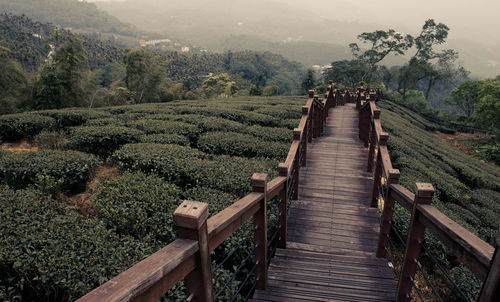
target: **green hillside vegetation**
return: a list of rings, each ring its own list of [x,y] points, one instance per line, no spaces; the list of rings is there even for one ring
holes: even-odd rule
[[[400,169],[401,173],[400,183],[407,188],[413,190],[415,182],[427,182],[432,183],[436,190],[432,204],[446,215],[466,228],[493,246],[500,226],[500,168],[493,163],[486,163],[467,154],[436,136],[432,132],[447,130],[439,125],[427,120],[413,110],[390,101],[385,100],[377,104],[382,108],[381,118],[383,129],[390,133],[388,145],[394,167]],[[457,266],[455,258],[439,241],[431,236],[426,236],[426,244],[439,259],[442,265],[449,268],[453,277],[473,300],[479,291],[481,284],[470,272],[461,266]],[[403,207],[397,206],[394,216],[395,225],[403,235],[407,233],[410,215]],[[452,295],[453,299],[461,299]]]
[[[140,38],[154,38],[159,36],[138,30],[133,26],[127,23],[122,22],[105,12],[98,9],[95,4],[77,0],[28,0],[18,1],[0,0],[0,12],[5,13],[11,13],[17,15],[24,15],[39,22],[48,23],[70,29],[78,33],[87,34],[105,41],[110,41],[116,45],[125,46],[136,46]]]
[[[262,98],[237,97],[229,99],[172,102],[165,104],[148,104],[108,107],[97,109],[71,109],[38,111],[0,117],[0,140],[9,141],[26,140],[40,149],[36,151],[16,153],[0,150],[0,241],[4,247],[0,252],[0,269],[5,273],[0,276],[0,300],[72,301],[164,246],[177,237],[171,215],[184,198],[208,203],[211,216],[251,191],[250,178],[256,172],[268,173],[270,178],[276,177],[278,163],[284,160],[293,138],[292,131],[299,121],[305,97],[280,97]],[[227,240],[213,256],[214,263],[221,262],[234,247],[243,242],[242,250],[233,256],[229,262],[215,272],[217,291],[225,284],[252,244],[252,229],[249,224]],[[242,280],[238,274],[219,299],[226,301],[238,287]],[[181,285],[171,291],[164,300],[185,300]],[[99,171],[111,165],[117,167],[120,174],[107,178],[100,177]],[[271,221],[276,218],[273,214],[275,210],[271,204]],[[85,183],[93,183],[85,188]]]

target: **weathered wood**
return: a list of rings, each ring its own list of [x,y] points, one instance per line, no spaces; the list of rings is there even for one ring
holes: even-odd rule
[[[177,231],[179,238],[193,240],[197,241],[199,249],[196,255],[197,261],[197,267],[186,276],[185,281],[188,296],[193,296],[192,301],[203,302],[214,302],[214,296],[212,278],[212,272],[210,254],[208,243],[207,221],[208,213],[208,204],[186,200],[174,211],[174,221],[177,227]]]
[[[376,256],[379,258],[386,258],[386,249],[388,242],[388,237],[390,233],[394,208],[395,200],[393,193],[393,186],[390,185],[399,183],[400,174],[400,170],[391,169],[388,173],[387,177],[388,183],[386,192],[381,220],[381,224],[379,234],[379,239],[378,243]]]
[[[372,125],[370,128],[372,129],[368,132],[370,132],[369,145],[369,150],[367,166],[366,172],[373,172],[374,159],[376,144],[376,136],[375,127]]]
[[[209,239],[209,248],[211,252],[220,245],[224,241],[259,210],[261,200],[265,198],[264,193],[255,193],[255,192],[247,195],[238,201],[223,210],[217,214],[208,219],[207,224]]]
[[[255,271],[256,281],[256,289],[266,290],[267,284],[267,198],[263,198],[260,202],[259,210],[255,214],[253,217],[254,229],[254,256],[256,267]],[[252,191],[258,193],[263,193],[266,197],[267,189],[267,174],[261,174],[255,173],[251,179]]]
[[[380,186],[381,182],[382,172],[382,166],[380,153],[378,153],[376,161],[376,166],[373,183],[372,190],[371,198],[370,207],[375,208],[377,207],[378,203]]]
[[[278,248],[286,248],[287,230],[288,219],[287,215],[288,211],[288,167],[284,163],[280,163],[278,167],[279,176],[285,179],[284,184],[279,194],[279,225],[280,231],[279,229]]]
[[[412,290],[412,286],[417,268],[417,265],[425,232],[425,227],[420,220],[421,213],[417,209],[417,205],[427,205],[431,203],[434,193],[434,189],[431,184],[423,183],[417,183],[415,191],[416,191],[410,224],[407,238],[406,247],[400,279],[398,284],[397,297],[397,302],[406,301],[411,301],[410,295]]]
[[[481,291],[479,297],[478,302],[487,302],[500,301],[500,232],[498,232],[496,240],[496,244],[497,246],[493,257],[490,263],[488,275],[483,283]]]
[[[196,266],[196,260],[195,255],[199,248],[197,241],[182,239],[178,239],[147,258],[77,300],[79,302],[95,302],[108,301],[112,302],[133,301],[156,301],[162,296],[174,285],[186,277]]]

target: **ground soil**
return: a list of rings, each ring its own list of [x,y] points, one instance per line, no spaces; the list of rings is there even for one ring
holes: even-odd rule
[[[444,141],[465,153],[469,155],[475,155],[475,151],[473,147],[463,142],[467,141],[475,141],[480,142],[489,140],[492,138],[487,134],[475,133],[460,133],[458,132],[454,134],[447,134],[439,132],[432,132],[432,134],[438,137]]]
[[[7,142],[0,144],[0,150],[13,152],[17,153],[21,152],[38,151],[39,149],[38,147],[31,145],[28,141],[24,140],[16,142]]]

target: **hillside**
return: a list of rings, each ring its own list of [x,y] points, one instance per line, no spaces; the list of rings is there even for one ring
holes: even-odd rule
[[[460,223],[486,241],[493,245],[497,231],[500,227],[500,169],[492,163],[486,163],[465,153],[459,149],[447,143],[435,135],[434,131],[450,131],[440,125],[428,121],[417,113],[389,101],[385,100],[378,105],[382,108],[382,123],[384,130],[391,134],[388,144],[394,165],[401,170],[401,183],[410,190],[415,182],[430,182],[435,186],[436,190],[435,206],[453,219]]]
[[[98,9],[95,4],[77,0],[26,0],[18,1],[0,0],[0,12],[18,15],[24,15],[36,21],[58,25],[76,32],[87,34],[105,41],[110,41],[114,44],[121,46],[136,46],[141,38],[147,39],[160,37],[159,36],[136,29],[135,27],[125,22],[121,22],[116,18]]]
[[[62,29],[58,30],[51,24],[39,22],[33,20],[25,16],[18,16],[7,14],[0,14],[0,43],[5,47],[12,51],[12,58],[19,62],[24,69],[30,72],[35,72],[45,61],[51,49],[51,44],[55,47],[66,41],[67,37],[74,35],[70,32]],[[84,36],[79,36],[86,51],[90,67],[92,69],[102,68],[107,65],[114,62],[121,62],[124,54],[124,50],[105,42]],[[58,33],[57,42],[55,37],[56,29]]]
[[[292,138],[292,130],[298,123],[305,98],[235,98],[223,100],[192,101],[103,108],[98,110],[55,110],[4,116],[0,117],[1,140],[29,140],[31,152],[14,153],[0,150],[0,241],[6,243],[0,251],[0,267],[4,273],[0,278],[0,300],[7,300],[19,295],[23,300],[72,301],[172,241],[176,237],[171,214],[184,198],[209,203],[211,216],[250,191],[250,176],[257,171],[275,176],[278,162],[286,157]],[[244,238],[252,239],[248,234],[252,229],[248,226],[225,242],[212,260],[220,261]],[[217,270],[218,281],[216,287],[220,288],[246,251],[246,245],[242,246],[241,255],[233,256],[228,266]],[[173,290],[170,298],[186,300],[181,292]],[[227,290],[229,296],[241,281],[238,277]],[[37,246],[29,252],[25,247]]]

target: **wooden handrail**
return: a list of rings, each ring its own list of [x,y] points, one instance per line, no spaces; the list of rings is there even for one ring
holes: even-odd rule
[[[80,302],[125,301],[131,301],[135,300],[144,301],[157,301],[164,293],[165,289],[169,289],[174,285],[185,278],[196,267],[195,254],[198,250],[198,243],[194,240],[178,239],[165,247],[99,287],[78,300]]]
[[[415,204],[415,195],[399,184],[399,170],[393,169],[387,144],[389,134],[384,132],[379,118],[381,113],[377,108],[376,103],[382,95],[379,89],[375,92],[371,91],[367,96],[360,87],[356,95],[356,101],[360,116],[359,127],[359,136],[370,149],[368,164],[368,171],[375,160],[371,150],[378,150],[374,175],[373,191],[371,201],[371,206],[377,206],[381,183],[380,179],[382,174],[386,177],[387,189],[384,202],[380,229],[379,242],[377,249],[377,257],[385,257],[388,237],[390,232],[395,201],[411,213],[413,218],[410,223],[410,227],[402,274],[399,282],[397,298],[398,301],[406,301],[408,296],[408,279],[413,277],[415,270],[412,263],[416,259],[407,259],[407,257],[414,257],[418,260],[419,251],[414,251],[420,247],[414,244],[423,240],[422,230],[427,229],[441,241],[461,263],[470,269],[483,283],[479,301],[494,301],[500,297],[500,252],[496,249],[452,220],[430,204],[430,200],[424,204]]]

